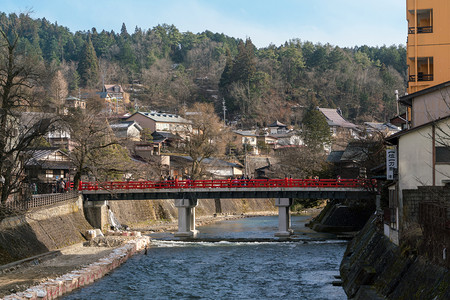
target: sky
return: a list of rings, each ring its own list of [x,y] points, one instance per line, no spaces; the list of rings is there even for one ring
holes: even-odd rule
[[[180,31],[198,33],[207,30],[242,39],[250,38],[258,48],[266,47],[272,44],[278,46],[292,39],[297,39],[336,46],[349,47],[366,45],[375,46],[406,44],[407,33],[406,10],[406,0],[230,0],[89,0],[0,0],[0,11],[8,14],[30,12],[32,19],[45,18],[52,23],[57,22],[60,26],[68,27],[71,32],[91,30],[94,26],[99,32],[103,30],[119,32],[124,22],[128,32],[133,33],[136,27],[146,30],[161,24],[175,25]]]

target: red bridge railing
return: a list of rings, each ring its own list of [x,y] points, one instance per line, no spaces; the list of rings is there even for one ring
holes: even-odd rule
[[[190,189],[199,188],[278,188],[283,187],[287,188],[291,187],[314,188],[359,188],[374,189],[376,186],[376,180],[358,179],[233,179],[229,180],[177,180],[155,181],[121,181],[99,182],[79,182],[78,190],[84,191],[101,190],[132,190],[155,189],[175,189],[186,188]]]

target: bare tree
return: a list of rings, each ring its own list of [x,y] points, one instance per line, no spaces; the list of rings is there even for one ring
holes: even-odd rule
[[[45,135],[55,118],[47,114],[30,114],[25,111],[38,110],[39,106],[36,95],[38,91],[37,87],[40,71],[40,64],[33,56],[17,53],[17,45],[19,38],[16,33],[12,30],[0,30],[0,173],[1,184],[0,201],[4,204],[12,194],[17,194],[23,184],[23,170],[27,157],[26,153],[32,147],[34,142]]]
[[[62,113],[62,109],[63,109],[65,98],[67,97],[68,93],[68,85],[61,71],[57,70],[52,79],[50,86],[50,96],[53,100],[54,104],[55,107],[56,105],[57,111],[58,113]]]
[[[224,154],[226,145],[230,136],[215,112],[212,104],[202,103],[195,103],[190,110],[192,112],[189,116],[185,116],[191,121],[192,130],[187,134],[186,141],[186,151],[192,159],[191,172],[190,172],[193,179],[199,179],[204,173],[204,168],[203,164],[205,159],[210,158],[216,155],[220,155]]]
[[[121,147],[115,137],[105,117],[100,114],[102,108],[99,104],[95,105],[91,101],[86,111],[78,110],[72,110],[64,119],[70,130],[71,138],[74,143],[74,149],[70,152],[70,156],[76,168],[76,172],[74,176],[74,184],[77,185],[84,174],[93,176],[99,180],[117,179],[129,170],[129,158],[128,153],[125,148]]]
[[[291,176],[295,178],[305,178],[318,175],[320,176],[327,171],[329,166],[326,162],[326,154],[322,151],[318,151],[315,149],[307,147],[299,147],[295,148],[278,149],[276,154],[279,159],[279,163],[275,172],[275,177],[284,178],[288,176]]]

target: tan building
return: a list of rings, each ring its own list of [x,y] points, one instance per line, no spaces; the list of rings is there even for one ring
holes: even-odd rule
[[[407,52],[407,63],[409,71],[408,93],[413,93],[450,80],[450,30],[450,1],[446,0],[407,0],[406,4],[407,12],[408,29]]]
[[[247,151],[252,154],[258,155],[259,153],[257,145],[258,136],[254,130],[234,130],[233,133],[233,144],[235,144],[238,149],[242,149],[244,145],[247,147]]]
[[[152,132],[158,131],[170,132],[174,134],[178,134],[184,138],[187,132],[192,131],[192,126],[190,121],[179,116],[175,114],[164,113],[148,112],[136,112],[127,118],[126,121],[136,121],[143,129],[148,129]]]

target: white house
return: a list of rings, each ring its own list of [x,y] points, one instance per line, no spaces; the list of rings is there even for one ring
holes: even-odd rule
[[[133,121],[126,121],[124,122],[112,124],[110,126],[114,133],[117,138],[128,139],[134,141],[140,141],[141,137],[142,128],[137,122]]]
[[[400,102],[407,106],[408,114],[407,118],[410,122],[410,128],[390,136],[385,140],[392,144],[392,148],[397,152],[397,169],[398,176],[389,188],[389,206],[392,214],[390,227],[385,225],[385,234],[394,242],[398,244],[401,238],[403,209],[403,196],[402,191],[406,189],[415,189],[419,186],[443,186],[450,182],[450,81],[400,98]]]

